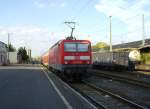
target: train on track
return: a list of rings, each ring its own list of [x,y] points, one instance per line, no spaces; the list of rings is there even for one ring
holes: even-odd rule
[[[52,70],[52,71],[57,73],[59,76],[67,78],[67,80],[80,80],[84,77],[86,77],[88,68],[94,68],[110,70],[123,70],[121,71],[128,70],[135,70],[135,65],[140,62],[140,52],[137,50],[127,51],[123,51],[103,52],[92,52],[91,46],[91,42],[88,40],[84,40],[68,39],[64,39],[59,41],[55,44],[46,52],[41,56],[41,62],[43,65],[48,67],[48,69]]]
[[[137,50],[133,50],[131,51],[121,51],[105,52],[93,52],[92,54],[92,58],[93,68],[105,69],[110,70],[135,70],[135,65],[139,63],[140,61],[140,52]]]
[[[80,79],[86,75],[86,71],[91,65],[92,60],[91,51],[91,42],[88,40],[72,40],[64,39],[59,41],[55,44],[45,53],[41,56],[41,60],[42,64],[46,66],[51,70],[57,72],[60,76],[67,77],[69,79]]]

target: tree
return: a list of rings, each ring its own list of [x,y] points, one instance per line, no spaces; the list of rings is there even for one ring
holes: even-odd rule
[[[16,48],[11,44],[7,45],[6,44],[6,48],[7,48],[9,52],[13,52],[16,51]]]
[[[104,50],[108,50],[109,47],[107,43],[103,42],[98,42],[98,43],[92,46],[92,50],[95,51]]]
[[[26,47],[21,47],[18,49],[18,53],[17,53],[20,58],[20,61],[23,62],[27,62],[29,58],[28,54],[27,56],[27,52],[25,48]]]

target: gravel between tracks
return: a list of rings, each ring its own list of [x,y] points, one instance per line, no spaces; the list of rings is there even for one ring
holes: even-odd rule
[[[117,99],[109,95],[99,91],[97,91],[94,89],[84,84],[79,83],[77,84],[78,83],[74,84],[73,85],[74,88],[79,90],[83,93],[87,95],[91,98],[95,100],[96,102],[101,104],[107,108],[105,109],[137,109],[132,106]]]
[[[128,78],[132,79],[136,79],[144,82],[150,83],[150,75],[148,75],[142,74],[136,71],[130,72],[132,71],[119,71],[121,72],[117,71],[112,71],[98,70],[93,69],[91,70],[92,69],[88,70],[89,73],[93,73],[91,72],[96,73],[103,73],[116,75]]]
[[[110,79],[108,79],[100,77],[93,76],[89,78],[88,77],[87,81],[92,83],[96,85],[97,86],[107,89],[113,92],[121,95],[121,96],[129,98],[134,101],[140,104],[149,108],[150,108],[150,90],[145,89],[138,86],[136,86],[129,84],[117,81]]]

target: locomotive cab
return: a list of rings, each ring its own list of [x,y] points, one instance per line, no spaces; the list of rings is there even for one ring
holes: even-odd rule
[[[91,45],[90,41],[86,40],[68,40],[64,39],[66,40],[61,40],[59,41],[50,48],[42,57],[42,63],[44,63],[44,65],[48,65],[48,68],[52,70],[53,71],[57,72],[60,76],[68,77],[74,79],[76,78],[79,79],[86,75],[86,71],[91,65]]]
[[[85,75],[87,69],[90,67],[91,63],[91,43],[89,41],[85,40],[65,40],[63,43],[63,60],[62,60],[64,72],[70,75],[71,74],[72,76],[77,75]]]

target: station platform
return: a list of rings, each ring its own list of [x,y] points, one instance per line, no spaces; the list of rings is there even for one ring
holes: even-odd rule
[[[46,71],[42,66],[35,66],[30,65],[24,66],[16,66],[18,65],[10,67],[5,66],[0,68],[0,109],[96,109],[96,107],[89,102],[77,92],[72,89],[51,72],[50,71]]]
[[[51,83],[52,84],[53,84],[57,87],[56,92],[57,90],[58,89],[61,93],[60,97],[62,94],[63,96],[71,107],[73,108],[71,109],[98,109],[86,99],[81,95],[73,89],[67,84],[64,82],[54,74],[50,71],[49,71],[46,69],[44,69],[44,71],[46,74],[48,78]]]
[[[150,75],[150,65],[148,64],[145,64],[141,65],[137,65],[135,69],[140,73],[143,74]]]

